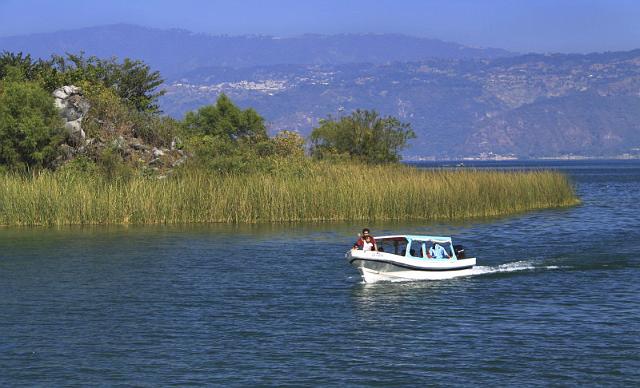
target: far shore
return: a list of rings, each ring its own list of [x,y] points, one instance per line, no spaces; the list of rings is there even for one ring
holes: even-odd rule
[[[413,156],[405,158],[404,162],[414,163],[417,162],[456,162],[479,161],[521,161],[525,162],[548,161],[570,161],[574,160],[578,161],[583,160],[600,160],[605,161],[609,160],[613,161],[626,160],[640,160],[640,155],[629,155],[607,156],[600,157],[594,156],[584,156],[573,155],[569,156],[553,156],[545,157],[527,158],[503,156],[489,157],[474,157],[450,158],[442,158],[419,156]]]

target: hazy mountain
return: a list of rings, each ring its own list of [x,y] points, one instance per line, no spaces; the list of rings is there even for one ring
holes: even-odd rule
[[[168,86],[168,93],[162,100],[163,110],[178,118],[185,112],[213,102],[218,93],[225,92],[241,105],[254,107],[270,121],[273,130],[294,129],[306,135],[321,117],[345,114],[356,108],[374,109],[412,123],[418,135],[407,152],[408,156],[460,157],[496,154],[535,157],[568,155],[609,156],[628,154],[640,155],[640,50],[626,52],[580,55],[530,55],[496,59],[436,60],[390,64],[290,65],[268,66],[238,69],[226,68],[205,68],[185,73],[181,80]]]
[[[143,60],[162,72],[165,77],[171,78],[186,71],[204,66],[236,67],[259,66],[278,64],[339,64],[356,62],[383,63],[398,61],[413,61],[434,58],[460,59],[465,58],[492,58],[513,55],[505,50],[474,48],[439,40],[413,37],[395,34],[306,35],[286,38],[267,36],[217,36],[193,33],[185,30],[164,30],[125,24],[119,24],[73,30],[0,38],[0,50],[30,53],[36,57],[48,58],[52,53],[81,52],[102,57],[129,57]]]

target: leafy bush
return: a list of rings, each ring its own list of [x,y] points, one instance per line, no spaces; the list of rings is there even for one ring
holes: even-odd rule
[[[32,60],[30,56],[17,53],[3,52],[0,56],[0,79],[4,79],[8,68],[17,66],[24,75],[26,80],[38,82],[49,92],[64,85],[76,85],[83,84],[101,85],[114,91],[118,97],[129,106],[140,112],[160,112],[156,100],[165,93],[161,90],[156,89],[164,82],[158,71],[152,71],[144,62],[125,58],[122,63],[118,63],[115,58],[107,59],[101,59],[94,56],[85,57],[83,53],[77,55],[68,53],[65,57],[54,54],[50,60]]]
[[[38,168],[48,166],[57,155],[57,146],[63,138],[63,122],[54,106],[52,96],[35,82],[19,82],[6,80],[0,83],[0,164],[5,164],[12,168]]]
[[[89,158],[85,156],[80,156],[70,161],[57,170],[58,172],[62,173],[66,173],[72,175],[96,175],[100,172],[99,167],[94,161]]]
[[[152,114],[144,112],[135,114],[134,129],[134,135],[148,143],[158,147],[170,147],[173,140],[178,138],[177,148],[183,146],[179,140],[181,128],[179,122],[169,117]]]
[[[242,110],[231,101],[226,95],[221,94],[214,105],[202,107],[197,112],[189,112],[182,124],[183,133],[186,138],[185,144],[195,157],[195,161],[191,162],[191,166],[197,165],[201,167],[205,166],[214,171],[228,173],[239,173],[257,170],[261,163],[260,156],[272,155],[275,151],[275,143],[271,142],[267,135],[264,119],[252,109]]]
[[[278,156],[299,158],[304,156],[304,148],[305,140],[299,133],[285,130],[280,132],[274,137],[270,139],[273,145],[273,153]]]
[[[99,156],[97,163],[103,175],[109,180],[115,180],[119,179],[126,180],[131,179],[134,175],[132,168],[126,164],[118,150],[113,148],[106,148]]]
[[[45,69],[51,65],[44,61],[40,60],[34,61],[29,54],[25,55],[21,52],[17,53],[5,52],[0,55],[0,80],[6,79],[12,71],[17,71],[23,76],[23,80],[29,80],[34,81],[39,79],[46,71]]]
[[[331,118],[321,121],[320,126],[312,131],[311,137],[312,145],[312,155],[318,158],[324,158],[345,155],[371,163],[380,163],[397,162],[400,158],[400,151],[405,147],[408,140],[416,137],[409,123],[402,123],[394,117],[380,117],[376,111],[357,110],[349,116],[343,117],[338,121]]]
[[[106,87],[100,84],[92,84],[85,81],[80,84],[84,94],[90,104],[90,108],[86,116],[83,120],[83,128],[89,137],[110,137],[117,134],[127,134],[132,133],[134,125],[135,116],[133,110],[124,104],[112,89]]]
[[[234,142],[250,142],[254,143],[260,141],[265,140],[267,136],[264,120],[255,110],[251,109],[242,110],[237,106],[225,95],[221,94],[218,98],[215,105],[206,106],[201,108],[196,112],[188,112],[184,120],[183,125],[187,134],[192,135],[205,135],[216,136],[227,139]]]
[[[100,84],[112,90],[127,104],[138,111],[145,112],[158,112],[157,99],[165,93],[156,89],[164,82],[158,71],[151,71],[149,66],[140,61],[125,58],[122,63],[118,63],[115,58],[107,59],[101,59],[94,56],[85,58],[82,52],[78,55],[69,54],[65,57],[54,55],[49,63],[57,74],[57,87],[64,85],[78,84],[84,81],[93,84]]]

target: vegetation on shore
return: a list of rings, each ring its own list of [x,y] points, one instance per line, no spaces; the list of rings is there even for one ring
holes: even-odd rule
[[[138,224],[153,223],[326,221],[333,220],[438,220],[496,216],[535,209],[573,205],[578,201],[567,177],[555,172],[508,172],[460,170],[423,170],[399,164],[401,150],[415,135],[410,126],[392,117],[382,117],[374,111],[358,110],[344,117],[323,119],[311,134],[309,148],[298,133],[284,130],[269,137],[264,119],[253,109],[242,109],[222,94],[214,104],[192,111],[181,121],[161,116],[157,104],[161,77],[141,62],[126,60],[121,63],[80,56],[54,57],[49,61],[34,61],[19,54],[3,53],[0,59],[0,225]],[[79,85],[90,108],[81,122],[87,137],[71,138],[54,108],[52,91],[72,83]],[[180,163],[171,162],[165,170],[156,167],[169,148],[181,156]],[[155,159],[147,165],[142,152]]]
[[[365,166],[354,164],[338,164],[321,162],[306,166],[302,169],[273,174],[262,172],[232,175],[211,174],[202,170],[192,170],[171,178],[162,180],[136,177],[125,180],[107,180],[95,175],[82,177],[76,174],[46,173],[31,177],[18,175],[6,176],[0,182],[0,225],[124,224],[221,222],[246,223],[297,221],[370,220],[443,220],[498,216],[529,210],[574,205],[577,200],[565,176],[555,172],[536,171],[528,172],[508,172],[461,170],[422,170],[401,165]]]

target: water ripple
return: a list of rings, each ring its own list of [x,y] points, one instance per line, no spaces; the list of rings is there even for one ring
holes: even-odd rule
[[[479,260],[472,276],[439,281],[363,284],[342,257],[361,225],[336,223],[235,226],[231,225],[126,227],[0,230],[0,382],[1,386],[112,385],[496,385],[636,385],[640,378],[640,250],[636,244],[640,239],[640,163],[614,162],[554,163],[549,166],[570,172],[584,203],[576,208],[534,212],[513,217],[448,224],[384,223],[369,225],[377,234],[394,232],[452,234]]]

